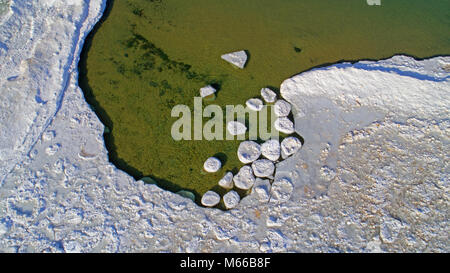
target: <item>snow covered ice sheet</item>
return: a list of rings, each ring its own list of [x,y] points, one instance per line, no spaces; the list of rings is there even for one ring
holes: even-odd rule
[[[305,144],[299,152],[277,165],[275,199],[261,203],[257,194],[251,194],[230,211],[201,208],[188,199],[134,179],[109,163],[103,140],[103,126],[86,103],[77,82],[77,64],[84,37],[101,16],[106,1],[96,0],[85,1],[77,0],[63,1],[37,0],[32,2],[12,0],[10,8],[1,19],[0,36],[0,252],[142,252],[146,251],[199,252],[261,251],[266,252],[305,251],[327,252],[346,251],[450,251],[448,239],[449,128],[450,88],[449,75],[450,57],[441,57],[420,61],[404,56],[397,56],[383,61],[340,64],[303,73],[285,81],[281,87],[281,95],[291,104],[297,132],[305,138]]]

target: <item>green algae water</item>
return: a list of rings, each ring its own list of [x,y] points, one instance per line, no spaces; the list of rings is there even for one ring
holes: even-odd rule
[[[205,106],[212,103],[222,106],[244,104],[247,99],[258,96],[261,88],[270,87],[277,91],[282,81],[293,75],[312,68],[345,60],[382,59],[400,53],[422,58],[450,53],[450,1],[397,0],[381,0],[381,6],[369,6],[365,0],[276,0],[119,0],[109,1],[106,15],[87,41],[80,65],[80,84],[89,103],[106,126],[105,139],[111,162],[137,179],[145,177],[147,182],[156,182],[160,187],[173,191],[187,190],[195,193],[197,201],[204,192],[213,189],[220,192],[217,182],[229,170],[235,171],[242,166],[235,154],[240,141],[174,141],[171,136],[171,126],[178,119],[170,117],[174,105],[184,104],[193,109],[194,96],[199,96],[199,89],[210,83],[219,89],[215,101],[204,101]],[[243,71],[220,59],[220,55],[239,50],[248,50],[249,60]],[[218,156],[224,165],[219,172],[212,174],[203,171],[203,162],[210,156]]]

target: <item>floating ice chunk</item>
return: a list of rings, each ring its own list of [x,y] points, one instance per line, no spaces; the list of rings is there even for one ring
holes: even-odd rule
[[[269,201],[270,196],[270,192],[271,186],[270,181],[267,179],[256,178],[256,180],[253,189],[252,188],[252,193],[256,194],[256,195],[260,202],[265,202]]]
[[[245,164],[251,163],[259,158],[261,154],[261,148],[259,144],[253,141],[244,141],[240,143],[237,154],[240,161]]]
[[[246,101],[246,104],[248,108],[254,111],[261,111],[263,107],[263,101],[257,98],[253,98]]]
[[[247,127],[242,123],[238,121],[230,121],[229,123],[228,121],[227,128],[228,132],[232,135],[240,135],[246,133],[247,129]]]
[[[281,100],[277,100],[274,105],[274,112],[276,116],[280,117],[284,117],[288,116],[291,110],[291,106],[287,101],[280,99]]]
[[[207,207],[212,207],[217,205],[220,201],[220,196],[215,192],[211,191],[207,191],[202,197],[201,201],[202,205],[206,206]]]
[[[269,103],[271,103],[275,102],[277,96],[275,92],[268,88],[265,88],[261,89],[261,95],[264,100]]]
[[[298,138],[294,137],[286,137],[281,143],[281,154],[283,159],[294,154],[295,153],[302,147],[302,143],[301,142]]]
[[[233,179],[235,186],[240,189],[246,190],[250,189],[253,185],[255,181],[255,178],[251,167],[246,165],[247,166],[243,166],[239,171],[238,174],[235,175]]]
[[[255,176],[260,177],[268,177],[272,175],[274,173],[275,167],[273,162],[269,160],[265,159],[260,159],[262,160],[257,160],[252,163],[252,168]]]
[[[274,181],[271,187],[271,196],[270,201],[277,204],[285,202],[289,200],[293,191],[293,186],[290,180],[286,178],[282,178]]]
[[[274,123],[275,128],[279,131],[286,134],[290,134],[294,133],[294,125],[292,121],[291,121],[286,117],[279,117],[281,118],[277,118]]]
[[[223,200],[224,204],[227,209],[231,209],[237,206],[240,200],[240,198],[239,194],[235,191],[230,191],[223,196]]]
[[[210,85],[200,88],[200,96],[204,98],[205,97],[209,96],[215,93],[216,91],[216,89]]]
[[[273,161],[277,161],[279,159],[280,155],[280,145],[279,141],[275,139],[272,139],[267,141],[261,145],[261,151],[262,155],[268,159]]]
[[[205,161],[204,166],[205,171],[213,173],[213,172],[217,172],[221,167],[221,163],[220,160],[214,157],[210,157]]]
[[[226,61],[242,69],[243,69],[247,61],[247,55],[245,51],[243,50],[241,51],[239,51],[226,54],[222,55],[221,58]]]
[[[218,184],[222,187],[226,189],[230,189],[233,188],[233,174],[231,172],[227,172],[222,179],[219,180]]]

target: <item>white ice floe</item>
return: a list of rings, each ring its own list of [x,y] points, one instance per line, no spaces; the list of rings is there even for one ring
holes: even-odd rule
[[[226,61],[242,69],[244,68],[247,61],[247,53],[243,50],[241,51],[239,51],[226,54],[222,55],[221,58]]]
[[[246,190],[250,189],[253,185],[255,181],[255,177],[253,173],[252,169],[250,166],[246,165],[241,168],[238,173],[234,176],[233,180],[236,187],[240,189]]]
[[[227,172],[224,176],[224,177],[219,180],[218,184],[222,187],[226,189],[230,189],[233,188],[233,176],[232,172]]]
[[[207,191],[202,197],[201,201],[202,205],[206,206],[207,207],[212,207],[217,205],[220,201],[220,195],[213,191]]]
[[[261,152],[264,157],[274,162],[278,160],[280,156],[280,142],[276,139],[272,139],[268,140],[261,145]]]
[[[276,101],[277,96],[275,92],[268,88],[262,88],[261,91],[261,97],[268,103],[272,103]]]
[[[213,86],[209,85],[201,88],[200,89],[200,96],[204,98],[205,97],[209,96],[213,94],[217,91]]]
[[[302,147],[302,143],[301,142],[298,138],[294,137],[286,137],[281,143],[281,154],[283,159],[288,157],[294,154]]]
[[[255,194],[260,202],[265,202],[269,201],[270,196],[271,186],[270,181],[267,179],[256,178],[254,186],[252,189],[252,194]]]
[[[275,168],[275,166],[273,162],[267,159],[259,159],[261,160],[257,160],[252,163],[252,168],[255,176],[258,177],[270,177],[273,175]]]
[[[263,108],[263,104],[262,100],[261,100],[257,98],[253,98],[246,101],[246,104],[248,108],[254,111],[261,111]]]
[[[223,196],[223,200],[224,204],[227,209],[231,209],[234,208],[239,204],[240,198],[239,194],[235,191],[230,191]]]
[[[284,117],[288,116],[291,110],[291,105],[287,101],[280,99],[281,100],[277,100],[274,105],[274,112],[276,116],[280,117]]]
[[[216,172],[220,169],[222,165],[220,160],[215,157],[210,157],[205,161],[204,166],[205,171],[212,173]]]
[[[242,123],[238,121],[229,121],[227,125],[227,131],[232,135],[241,135],[246,133],[247,129],[247,127]]]
[[[247,164],[252,162],[256,160],[260,157],[261,153],[261,146],[257,143],[253,141],[244,141],[240,143],[237,153],[239,159],[242,163]]]
[[[294,133],[294,125],[292,121],[289,118],[285,117],[280,117],[275,120],[274,125],[275,129],[279,130],[278,131],[286,134],[290,134]]]

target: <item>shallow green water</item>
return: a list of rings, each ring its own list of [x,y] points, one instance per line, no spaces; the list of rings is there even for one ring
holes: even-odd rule
[[[387,58],[397,53],[404,53],[421,58],[450,53],[450,0],[429,1],[417,0],[393,1],[382,1],[382,6],[368,6],[364,0],[331,1],[301,0],[122,0],[111,2],[109,15],[87,42],[80,66],[80,83],[88,101],[111,132],[105,135],[111,161],[135,177],[152,176],[161,187],[174,191],[185,189],[194,191],[198,197],[210,188],[218,189],[217,182],[225,172],[240,167],[236,154],[239,141],[175,141],[171,138],[170,129],[176,118],[171,118],[171,108],[178,104],[193,105],[193,97],[198,96],[199,88],[207,84],[215,84],[221,88],[214,105],[244,104],[247,99],[259,95],[260,88],[268,86],[278,88],[283,80],[293,75],[311,68],[344,60],[373,59]],[[219,58],[221,54],[246,48],[251,54],[245,70],[238,70]],[[218,155],[225,163],[221,171],[215,174],[207,174],[202,170],[203,162],[212,155]]]

